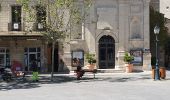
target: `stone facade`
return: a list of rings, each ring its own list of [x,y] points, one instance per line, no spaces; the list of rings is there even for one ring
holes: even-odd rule
[[[27,70],[29,71],[31,67],[31,64],[32,60],[37,60],[37,64],[39,68],[40,66],[41,71],[47,71],[47,61],[45,60],[47,57],[47,44],[42,40],[42,36],[36,32],[32,32],[28,33],[25,32],[25,28],[23,18],[25,16],[24,13],[21,13],[21,21],[20,25],[18,24],[14,27],[19,28],[19,31],[12,30],[12,28],[14,28],[12,21],[12,8],[13,6],[17,6],[20,4],[17,4],[16,0],[4,0],[1,2],[0,19],[0,61],[0,67],[11,67],[14,65],[13,61],[17,61],[23,66],[19,66],[17,67],[22,67],[23,70]],[[23,10],[21,9],[22,11],[20,12],[23,12]]]
[[[151,60],[150,61],[151,55],[150,55],[149,24],[149,6],[150,0],[94,0],[89,12],[89,16],[86,17],[86,21],[84,22],[83,29],[82,33],[84,37],[80,40],[73,40],[76,41],[75,43],[65,47],[69,47],[68,51],[65,54],[68,56],[64,56],[68,59],[68,57],[71,58],[71,52],[69,51],[83,50],[84,52],[85,53],[90,52],[96,54],[97,60],[97,68],[102,68],[102,66],[101,62],[104,61],[101,57],[103,56],[102,51],[102,47],[100,47],[100,43],[99,42],[102,37],[106,36],[111,36],[114,41],[114,49],[112,49],[114,53],[113,52],[113,58],[111,58],[114,63],[112,64],[114,65],[113,69],[119,69],[123,70],[124,68],[124,63],[123,59],[125,51],[126,52],[130,52],[135,54],[134,52],[141,54],[134,59],[141,64],[136,64],[136,68],[144,69],[148,69],[148,66],[150,66]],[[110,55],[108,56],[112,55],[112,53],[109,54],[110,51],[106,51],[104,55],[105,56]],[[66,60],[67,65],[70,66],[69,69],[75,69],[70,65],[70,61],[69,60],[68,64]],[[107,67],[103,68],[106,69],[110,69]],[[106,64],[109,63],[106,60]],[[70,56],[67,55],[69,54]]]
[[[71,39],[69,43],[65,43],[63,48],[58,47],[57,54],[58,69],[63,71],[66,70],[74,70],[76,67],[72,67],[72,59],[75,57],[80,57],[82,61],[83,65],[86,65],[87,63],[84,57],[86,53],[90,52],[95,54],[97,59],[97,63],[96,64],[98,69],[115,69],[124,70],[124,63],[123,59],[125,51],[134,55],[135,57],[136,68],[147,69],[151,62],[149,33],[149,4],[150,0],[93,0],[92,5],[89,10],[85,20],[79,28],[79,36],[73,39]],[[7,0],[1,4],[0,21],[0,47],[3,48],[9,49],[10,53],[10,66],[13,60],[19,60],[26,68],[26,64],[29,66],[28,62],[31,57],[31,54],[37,54],[33,56],[40,59],[40,63],[41,67],[47,71],[48,60],[52,58],[48,57],[49,54],[47,53],[48,49],[46,42],[42,39],[40,34],[33,32],[26,34],[22,30],[25,26],[23,25],[21,31],[10,31],[9,26],[11,22],[11,6],[18,4],[13,0]],[[31,52],[26,51],[32,48],[36,49],[35,53]],[[27,62],[23,59],[26,57],[27,58]],[[105,47],[101,46],[105,44]],[[24,13],[21,15],[24,16]],[[22,21],[24,23],[23,18]]]

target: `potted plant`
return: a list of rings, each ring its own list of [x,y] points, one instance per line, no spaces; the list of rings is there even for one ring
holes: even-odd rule
[[[95,55],[96,54],[88,53],[84,55],[86,56],[85,57],[88,63],[89,63],[88,66],[89,69],[94,69],[95,67],[96,60]]]
[[[134,57],[132,56],[127,52],[125,52],[124,60],[125,62],[126,72],[130,73],[131,71],[132,73],[133,66],[134,65],[130,63],[134,60]]]

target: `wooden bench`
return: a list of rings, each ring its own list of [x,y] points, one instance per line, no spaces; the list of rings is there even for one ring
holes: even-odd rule
[[[77,79],[78,79],[83,76],[86,72],[93,73],[94,77],[92,78],[95,78],[95,74],[97,73],[97,69],[84,69],[80,71],[80,73],[77,72],[79,71],[75,70],[74,69],[74,73],[76,73],[77,75]],[[81,74],[83,75],[78,75]]]
[[[97,73],[97,69],[92,69],[94,70],[88,69],[84,69],[83,68],[84,72],[88,72],[93,73],[95,79],[95,74]]]

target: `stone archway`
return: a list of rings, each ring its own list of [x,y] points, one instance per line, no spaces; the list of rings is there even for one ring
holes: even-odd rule
[[[99,55],[98,60],[99,58],[99,69],[104,69],[115,68],[115,42],[114,38],[110,37],[112,36],[107,35],[107,36],[105,35],[101,37],[98,42],[99,42],[98,48],[99,52],[98,50]]]

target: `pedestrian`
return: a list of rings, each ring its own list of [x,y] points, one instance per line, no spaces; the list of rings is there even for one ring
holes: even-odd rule
[[[77,67],[77,71],[81,71],[82,70],[81,65],[79,58],[78,57],[76,61]]]
[[[37,81],[35,82],[39,81],[38,78],[38,67],[35,60],[34,59],[31,66],[32,68],[32,72],[33,70],[32,75],[32,81]]]
[[[79,58],[78,57],[76,62],[77,64],[77,80],[81,80],[80,79],[84,74],[84,70],[82,70],[82,66]]]

